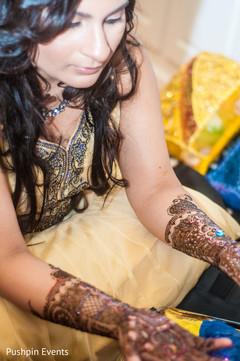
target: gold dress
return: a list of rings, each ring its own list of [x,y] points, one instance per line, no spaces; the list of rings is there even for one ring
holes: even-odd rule
[[[39,154],[50,162],[52,176],[47,204],[38,231],[25,236],[29,249],[35,256],[68,272],[95,286],[105,292],[135,306],[146,308],[164,306],[175,307],[196,283],[208,265],[172,249],[147,231],[140,223],[129,204],[124,189],[116,188],[110,194],[104,207],[102,207],[104,198],[86,191],[89,206],[83,213],[69,212],[70,197],[87,187],[87,171],[92,159],[93,141],[93,133],[82,117],[80,122],[66,149],[45,141],[39,141],[37,147]],[[46,321],[20,309],[5,299],[0,298],[0,360],[23,361],[84,361],[88,360],[115,361],[121,358],[116,342],[106,338],[85,333]],[[240,235],[240,227],[226,212],[198,192],[189,190],[199,203],[232,238]],[[14,184],[14,178],[9,176],[9,187],[12,192]],[[119,109],[116,109],[114,115],[117,122],[119,118]],[[19,215],[24,207],[24,194],[21,206],[18,210]],[[55,223],[64,218],[60,223]],[[41,197],[41,189],[38,196]]]

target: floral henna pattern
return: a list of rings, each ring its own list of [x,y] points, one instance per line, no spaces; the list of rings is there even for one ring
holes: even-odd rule
[[[192,361],[195,360],[208,361],[218,360],[207,355],[207,352],[215,349],[213,340],[208,340],[196,337],[180,327],[159,312],[142,309],[136,309],[109,296],[58,268],[52,267],[52,271],[51,276],[56,282],[48,294],[43,313],[43,318],[50,321],[91,333],[118,339],[124,356],[127,361],[140,360],[163,361],[173,361],[177,359],[181,361]],[[32,312],[39,316],[33,309],[30,304]]]
[[[177,357],[190,355],[190,349],[197,356],[203,356],[202,360],[209,360],[204,346],[205,342],[200,339],[194,337],[163,315],[147,310],[137,310],[110,297],[102,292],[59,269],[53,267],[52,277],[56,280],[56,283],[49,293],[46,304],[44,308],[44,318],[51,321],[75,328],[84,331],[109,337],[119,339],[126,360],[130,360],[134,354],[143,359],[150,357],[157,357],[158,360],[175,360]]]
[[[216,361],[220,359],[208,357],[207,352],[214,349],[214,341],[211,339],[205,339],[197,337],[180,327],[173,321],[162,315],[151,314],[141,310],[128,315],[126,327],[123,328],[123,332],[120,335],[120,344],[123,344],[123,353],[126,360],[131,360],[172,361],[176,360],[187,361],[199,360],[204,361]]]
[[[200,209],[189,195],[183,194],[173,201],[172,205],[168,209],[168,214],[172,217],[166,228],[165,237],[166,241],[172,244],[172,247],[194,257],[208,262],[224,271],[240,285],[240,245],[229,237],[223,230]]]
[[[44,319],[80,330],[117,339],[118,337],[118,328],[124,313],[132,308],[126,304],[123,304],[119,301],[108,296],[102,292],[87,284],[81,281],[75,277],[55,267],[51,266],[53,269],[51,276],[57,281],[48,295],[43,314]]]
[[[125,354],[126,358],[133,356],[137,345],[137,356],[142,356],[150,351],[152,356],[163,357],[178,357],[184,354],[187,348],[180,331],[178,333],[173,327],[175,323],[163,316],[156,316],[142,312],[129,314],[127,320],[127,324],[121,337],[125,339]]]

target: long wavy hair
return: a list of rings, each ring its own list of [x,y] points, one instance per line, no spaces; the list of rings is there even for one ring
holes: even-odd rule
[[[81,0],[0,0],[0,120],[3,143],[0,150],[0,165],[7,172],[13,172],[15,176],[15,188],[12,195],[13,203],[17,211],[23,188],[26,192],[28,201],[28,212],[25,216],[24,226],[19,220],[21,229],[25,233],[29,227],[34,228],[41,217],[44,207],[49,181],[48,165],[36,154],[36,144],[40,135],[48,136],[45,134],[42,110],[45,100],[40,87],[40,76],[31,61],[38,44],[48,42],[69,27],[77,7]],[[122,39],[115,53],[103,71],[97,82],[89,89],[79,89],[66,86],[63,92],[63,98],[71,101],[90,110],[91,117],[87,117],[87,121],[92,122],[95,138],[90,180],[90,187],[99,195],[107,193],[113,184],[126,185],[126,180],[114,178],[113,168],[121,141],[121,135],[111,119],[111,113],[118,102],[130,98],[135,91],[138,73],[136,64],[129,50],[131,46],[138,46],[137,42],[130,35],[133,25],[135,0],[130,0],[126,10],[126,28]],[[36,174],[36,167],[40,168],[44,177],[44,193],[41,215],[37,213],[36,187],[39,186]],[[129,72],[131,80],[131,89],[125,94],[120,94],[117,85],[119,75],[123,70]],[[73,208],[78,203],[83,194],[80,194],[73,202]],[[42,15],[44,10],[44,22]]]

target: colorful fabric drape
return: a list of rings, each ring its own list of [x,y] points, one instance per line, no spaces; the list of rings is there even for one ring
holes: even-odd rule
[[[225,359],[227,358],[231,361],[240,361],[240,331],[222,321],[214,320],[211,319],[206,316],[176,309],[165,309],[164,312],[166,316],[173,320],[181,326],[186,329],[190,332],[197,336],[206,337],[206,338],[213,337],[213,338],[226,337],[231,339],[233,343],[233,347],[229,348],[221,349],[211,354],[214,356],[219,357]]]
[[[162,105],[163,119],[167,143],[170,154],[181,160],[198,171],[202,174],[206,173],[209,165],[221,152],[229,142],[240,129],[240,64],[237,63],[221,55],[202,53],[180,68],[178,72],[160,93]]]

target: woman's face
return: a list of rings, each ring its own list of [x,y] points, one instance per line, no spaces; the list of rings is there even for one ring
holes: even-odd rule
[[[70,28],[48,43],[38,45],[35,63],[39,72],[50,84],[54,89],[59,81],[67,85],[78,88],[86,88],[92,86],[97,80],[106,64],[107,64],[120,42],[124,33],[126,24],[125,9],[128,4],[128,0],[82,0],[78,7]]]

